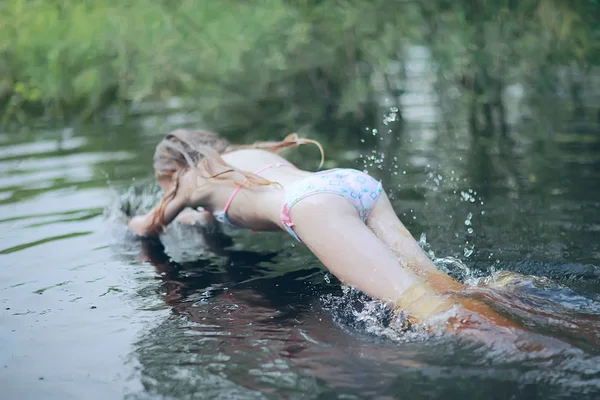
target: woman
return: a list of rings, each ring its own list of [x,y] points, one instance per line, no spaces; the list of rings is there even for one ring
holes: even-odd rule
[[[460,293],[464,286],[436,268],[396,215],[386,194],[378,181],[363,172],[351,169],[333,169],[315,173],[298,169],[278,154],[280,150],[308,143],[316,144],[320,148],[323,162],[323,150],[317,142],[291,135],[279,142],[261,142],[250,145],[233,145],[217,135],[206,131],[177,130],[168,134],[158,145],[154,157],[154,167],[158,181],[165,192],[159,204],[147,215],[134,217],[129,224],[130,231],[143,236],[158,235],[172,220],[184,216],[205,224],[213,218],[229,226],[260,231],[285,231],[307,246],[339,280],[393,306],[396,312],[402,312],[410,323],[422,322],[424,327],[439,322],[446,330],[483,338],[483,331],[491,326],[511,328],[518,326],[481,302],[466,297]],[[504,332],[512,335],[512,329]]]

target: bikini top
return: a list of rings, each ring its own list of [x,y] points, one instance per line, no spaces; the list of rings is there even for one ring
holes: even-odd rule
[[[236,195],[243,186],[244,185],[237,185],[235,189],[233,190],[224,207],[222,210],[213,212],[213,214],[216,220],[225,225],[235,229],[242,229],[243,227],[236,226],[231,222],[227,216],[227,211]],[[253,173],[257,175],[266,170],[272,168],[277,168],[286,166],[295,168],[295,166],[291,164],[287,163],[276,163],[267,165],[253,172]]]

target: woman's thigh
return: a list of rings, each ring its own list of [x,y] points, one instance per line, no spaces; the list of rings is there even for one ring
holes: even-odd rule
[[[355,208],[341,196],[330,194],[320,194],[306,198],[294,206],[290,211],[290,216],[295,225],[294,230],[303,242],[319,259],[327,268],[343,282],[356,287],[371,296],[393,303],[410,287],[422,281],[415,273],[400,265],[395,255],[365,224],[359,217]]]
[[[395,254],[399,263],[406,266],[412,270],[417,274],[424,277],[430,284],[435,289],[442,292],[450,290],[459,290],[463,288],[463,285],[457,282],[444,272],[437,269],[431,260],[424,252],[411,234],[397,216],[385,192],[383,192],[377,201],[367,220],[367,224],[382,242],[390,248]]]

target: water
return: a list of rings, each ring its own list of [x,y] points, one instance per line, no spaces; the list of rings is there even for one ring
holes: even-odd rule
[[[132,398],[345,398],[593,398],[600,394],[600,265],[600,188],[600,162],[595,145],[578,146],[578,136],[564,132],[563,141],[542,148],[521,143],[504,153],[468,146],[465,141],[446,140],[431,127],[411,123],[395,146],[387,146],[385,129],[365,129],[365,142],[361,148],[332,148],[323,137],[331,164],[363,168],[384,181],[399,215],[439,267],[470,286],[469,292],[520,322],[547,344],[549,351],[527,352],[503,346],[488,347],[437,335],[402,331],[384,307],[334,280],[308,251],[284,234],[232,232],[233,241],[222,235],[210,241],[189,228],[174,228],[160,241],[139,242],[125,232],[125,213],[149,207],[158,195],[150,179],[151,154],[162,130],[197,123],[196,116],[175,114],[161,117],[145,116],[124,123],[83,125],[66,129],[41,128],[0,134],[0,372],[2,398]],[[299,160],[311,168],[309,156]]]

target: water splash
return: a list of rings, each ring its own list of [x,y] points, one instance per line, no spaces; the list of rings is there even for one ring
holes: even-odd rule
[[[475,273],[463,262],[459,259],[450,256],[440,257],[436,257],[435,253],[432,249],[431,245],[427,242],[427,238],[426,233],[422,233],[419,239],[418,243],[421,248],[429,257],[437,268],[453,277],[455,279],[463,283],[467,280],[475,277]]]
[[[131,240],[135,237],[127,228],[127,223],[131,217],[149,212],[158,202],[162,194],[161,188],[153,180],[148,179],[137,181],[133,180],[131,185],[120,192],[113,188],[113,199],[104,211],[104,217],[112,227],[113,247],[118,248],[123,252],[136,253],[138,245]],[[223,233],[218,224],[200,225],[188,225],[180,223],[169,224],[167,231],[161,235],[160,239],[167,253],[175,260],[180,262],[197,260],[198,258],[221,253],[224,248],[229,247],[232,243],[232,239]]]
[[[387,168],[387,172],[394,175],[398,175],[399,164],[397,156],[386,155],[385,149],[386,145],[382,143],[382,149],[373,149],[367,154],[360,153],[358,157],[362,164],[363,171],[369,173],[369,170],[374,168],[381,171]],[[378,141],[382,142],[400,133],[393,130],[393,124],[402,120],[399,108],[395,106],[391,106],[386,113],[383,114],[382,119],[383,126],[382,130],[375,128],[366,127],[365,130],[369,136],[377,137]],[[360,139],[361,143],[365,143],[366,139]],[[389,161],[386,157],[390,158]]]
[[[151,179],[137,180],[133,179],[131,185],[123,190],[120,190],[111,185],[113,194],[112,200],[105,210],[104,215],[110,222],[122,224],[135,215],[146,213],[154,207],[160,199],[161,193],[160,187]]]
[[[328,294],[321,296],[321,302],[324,309],[330,312],[335,322],[345,329],[360,333],[384,338],[401,343],[420,341],[432,338],[431,333],[427,333],[417,325],[409,326],[405,316],[401,312],[397,317],[387,305],[364,294],[358,290],[349,286],[343,285],[341,295]]]

